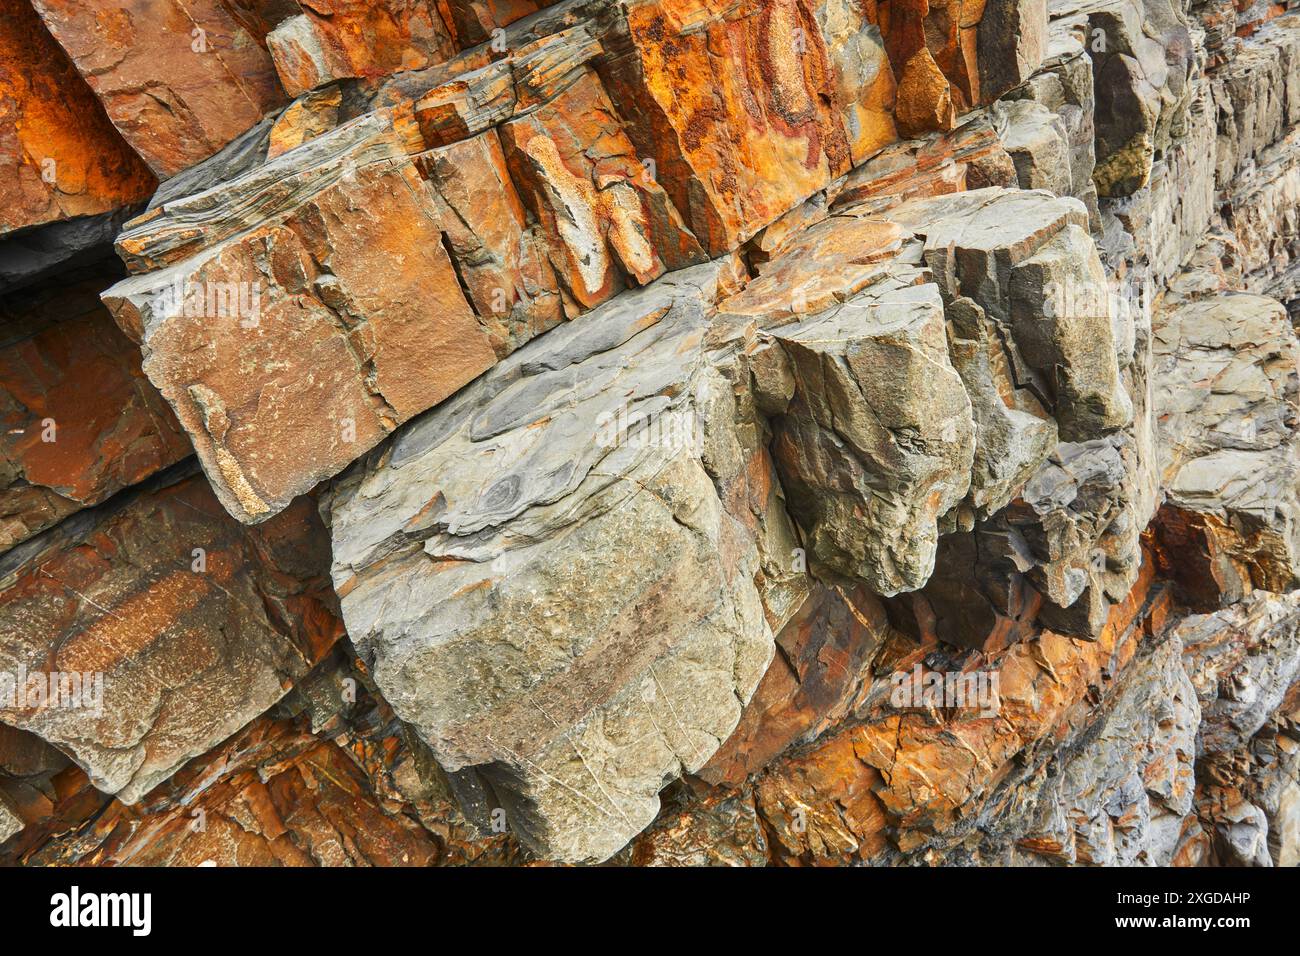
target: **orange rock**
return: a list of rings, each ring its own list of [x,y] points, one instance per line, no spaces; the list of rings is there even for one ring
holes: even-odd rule
[[[846,592],[818,584],[804,605],[776,638],[780,650],[741,717],[740,725],[697,776],[714,785],[738,786],[797,741],[812,739],[848,715],[871,680],[870,665],[888,630],[883,609],[874,597],[861,588]]]
[[[154,177],[111,125],[92,94],[28,3],[14,0],[0,7],[0,162],[0,234],[69,217],[102,213],[146,199],[157,185]]]
[[[287,19],[267,35],[267,44],[283,87],[292,97],[339,79],[358,77],[371,78],[386,76],[399,71],[420,69],[449,59],[455,51],[451,36],[434,0],[413,3],[406,0],[315,0],[309,5],[304,4],[300,15]]]
[[[637,156],[633,146],[613,120],[617,115],[595,74],[586,70],[575,84],[545,105],[503,125],[500,130],[510,170],[550,244],[550,261],[567,295],[584,310],[613,295],[627,283],[645,284],[669,270],[702,261],[705,256],[664,191]]]
[[[643,158],[655,161],[654,173],[702,245],[715,257],[732,248],[849,169],[853,156],[843,117],[857,106],[867,109],[888,99],[882,88],[859,91],[864,101],[837,108],[835,68],[828,59],[821,30],[810,8],[794,0],[748,0],[732,7],[717,0],[675,0],[631,4],[618,35],[607,41],[616,55],[600,65],[602,77],[628,122],[629,133]],[[884,121],[866,123],[856,138],[860,153],[879,135]]]
[[[928,843],[942,847],[948,834],[960,832],[958,824],[979,814],[996,794],[997,785],[1021,768],[1049,758],[1056,747],[1088,725],[1132,657],[1144,633],[1143,622],[1158,602],[1151,600],[1155,567],[1146,561],[1139,582],[1125,601],[1113,606],[1106,627],[1096,642],[1087,642],[1043,631],[1036,639],[1014,645],[991,658],[977,653],[948,659],[944,671],[979,670],[997,672],[999,705],[994,716],[970,709],[895,708],[889,704],[889,683],[886,679],[862,697],[868,706],[859,709],[860,722],[829,733],[814,745],[777,761],[755,780],[759,811],[774,835],[774,846],[786,862],[838,863],[850,858],[884,860],[891,845],[905,853]],[[907,670],[915,661],[900,656],[888,665],[895,670]],[[886,669],[884,657],[874,662],[878,675]]]
[[[99,274],[61,288],[14,294],[0,306],[0,317],[9,332],[0,348],[0,553],[83,507],[96,503],[191,454],[190,444],[165,402],[142,374],[138,349],[118,329],[97,295],[112,279]]]
[[[554,271],[546,257],[546,245],[530,221],[506,169],[505,158],[495,129],[416,157],[416,165],[430,185],[448,248],[471,306],[489,332],[494,353],[501,357],[564,319]]]
[[[928,132],[952,130],[956,117],[950,84],[927,48],[921,48],[911,59],[903,70],[898,89],[895,117],[899,131],[904,137],[915,137]]]
[[[227,4],[212,0],[33,0],[34,7],[99,99],[113,124],[159,178],[165,179],[210,156],[285,101],[270,58],[259,37],[232,14]]]
[[[89,772],[98,787],[132,803],[191,758],[218,743],[281,698],[292,683],[323,658],[342,633],[335,597],[323,572],[328,558],[328,543],[313,501],[304,499],[263,528],[247,530],[224,513],[201,477],[184,477],[184,471],[165,474],[39,536],[0,559],[0,671],[9,678],[0,701],[0,719],[59,746]],[[49,695],[53,678],[58,678],[58,706]]]
[[[337,85],[303,95],[287,108],[276,121],[271,130],[266,159],[270,160],[337,126],[342,95]]]
[[[551,0],[438,0],[438,4],[458,46],[465,49],[490,40],[494,32],[540,9],[550,5]]]

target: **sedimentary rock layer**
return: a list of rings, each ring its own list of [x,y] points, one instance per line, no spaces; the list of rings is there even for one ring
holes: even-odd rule
[[[1300,859],[1300,629],[1299,316],[1300,17],[1278,6],[1148,0],[847,3],[843,0],[441,0],[437,2],[14,2],[0,20],[0,125],[14,168],[0,273],[0,861],[39,865],[423,865],[546,861],[635,865],[1291,865]]]

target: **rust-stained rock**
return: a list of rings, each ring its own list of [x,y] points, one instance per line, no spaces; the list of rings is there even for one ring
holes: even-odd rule
[[[778,652],[741,719],[741,723],[697,776],[715,785],[738,786],[790,746],[809,741],[850,714],[860,702],[872,680],[870,665],[890,632],[881,605],[864,589],[844,591],[819,585],[776,638]]]
[[[852,9],[828,11],[824,19],[840,35],[847,29],[835,17],[855,17],[866,62],[834,64],[813,11],[794,0],[748,0],[732,7],[712,0],[674,0],[662,3],[641,1],[627,5],[625,16],[606,41],[611,54],[598,68],[641,156],[654,162],[653,176],[663,187],[695,236],[712,256],[727,251],[849,169],[854,157],[888,141],[890,124],[875,119],[888,96],[888,80],[857,88],[855,101],[837,104],[835,96],[853,83],[843,69],[866,70],[879,77],[889,70],[883,51],[872,41],[879,31]],[[854,144],[845,129],[846,114]]]
[[[848,0],[260,0],[37,1],[34,6],[76,64],[38,58],[0,81],[19,176],[0,259],[7,298],[0,325],[0,678],[21,671],[23,699],[0,700],[0,862],[39,865],[412,865],[573,862],[631,865],[1288,865],[1300,860],[1300,677],[1296,649],[1300,271],[1300,19],[1276,4],[1203,0]],[[28,176],[51,131],[85,169],[90,112],[50,126],[66,86],[115,123],[164,180],[141,216],[109,163],[82,190]],[[83,298],[112,237],[129,274],[103,295],[125,339]],[[75,669],[85,707],[63,706]]]
[[[595,74],[586,70],[566,91],[533,112],[502,125],[501,134],[508,165],[548,241],[550,262],[566,295],[584,310],[604,300],[629,283],[644,285],[668,270],[703,261],[705,257],[694,236],[685,227],[667,194],[639,159],[631,143],[614,122],[616,114]]]
[[[203,193],[190,208],[183,201],[141,221],[118,241],[133,250],[140,234],[141,260],[179,258],[171,243],[182,242],[192,255],[167,268],[128,279],[103,294],[120,323],[139,339],[145,353],[144,370],[177,412],[224,507],[243,521],[263,521],[354,459],[403,422],[451,394],[496,361],[490,334],[467,303],[442,241],[443,233],[422,179],[385,132],[376,133],[362,120],[305,144],[320,153],[321,164],[299,171],[292,151],[232,182],[221,197]],[[230,203],[229,238],[211,231],[197,242],[187,223],[218,199]],[[279,207],[249,230],[239,231],[242,203],[274,183]]]
[[[314,90],[294,101],[276,120],[270,131],[266,155],[268,161],[338,126],[342,92],[336,84],[322,89]]]
[[[342,78],[379,78],[400,71],[420,69],[444,61],[456,51],[436,0],[316,0],[301,5],[302,13],[282,21],[265,39],[284,90],[292,97]]]
[[[923,47],[907,62],[899,82],[895,115],[899,131],[904,137],[914,137],[927,132],[951,130],[955,122],[955,110],[949,83],[927,48]]]
[[[757,813],[752,792],[734,795],[712,793],[701,799],[670,803],[656,821],[611,862],[620,865],[645,866],[763,866],[769,861],[766,835]]]
[[[541,230],[530,217],[511,179],[496,130],[489,130],[477,136],[419,154],[415,163],[428,184],[449,252],[471,308],[489,333],[490,344],[500,357],[564,320],[562,294]]]
[[[147,199],[156,180],[107,120],[100,106],[28,3],[15,0],[0,7],[0,156],[0,234],[67,218],[98,214]]]
[[[138,349],[116,326],[97,294],[120,273],[109,267],[64,288],[13,294],[0,305],[0,554],[82,507],[93,505],[191,454],[190,445],[167,404],[142,374]]]
[[[165,179],[210,156],[284,102],[284,96],[263,41],[220,0],[129,0],[125,3],[102,0],[33,0],[34,8],[95,93],[114,126],[160,179]]]
[[[134,805],[96,793],[78,767],[54,774],[43,791],[19,782],[0,781],[0,801],[7,795],[26,830],[0,850],[0,861],[30,865],[129,866],[362,866],[497,865],[520,861],[521,851],[511,835],[477,830],[457,809],[449,784],[346,656],[335,655],[315,670],[273,710],[190,763]]]
[[[132,804],[189,759],[229,736],[284,695],[294,680],[322,658],[341,633],[334,596],[321,576],[326,545],[313,501],[305,499],[260,530],[247,530],[225,514],[201,477],[171,471],[144,490],[133,490],[71,518],[0,556],[0,719],[59,746],[88,772],[95,786]]]
[[[1126,602],[1114,606],[1098,641],[1087,643],[1045,631],[1032,643],[1014,645],[997,656],[926,654],[922,647],[914,657],[893,653],[886,677],[862,698],[871,703],[858,720],[775,763],[755,779],[759,813],[768,825],[775,854],[786,861],[825,864],[855,860],[888,862],[898,854],[958,852],[973,824],[985,828],[1008,812],[1007,798],[1018,786],[1032,786],[1038,767],[1051,758],[1056,748],[1086,731],[1093,709],[1089,696],[1098,690],[1109,704],[1117,678],[1131,661],[1146,630],[1159,628],[1158,601],[1149,593],[1150,573]],[[972,693],[962,707],[940,696],[936,705],[898,707],[896,675],[938,672],[940,688],[952,673],[985,680],[986,696]]]

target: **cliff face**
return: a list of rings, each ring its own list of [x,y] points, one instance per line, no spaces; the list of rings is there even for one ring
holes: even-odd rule
[[[0,21],[5,210],[0,247],[0,862],[41,865],[612,863],[631,865],[1293,865],[1300,861],[1300,287],[1300,13],[1224,0],[865,0],[623,0],[378,2],[7,0]]]

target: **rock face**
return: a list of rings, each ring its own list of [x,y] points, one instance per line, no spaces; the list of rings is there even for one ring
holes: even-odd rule
[[[236,5],[218,0],[182,3],[176,0],[132,0],[126,4],[86,0],[41,0],[32,5],[96,95],[114,126],[160,179],[165,179],[208,157],[258,121],[269,110],[281,104],[284,97],[261,37],[236,15]]]
[[[388,701],[424,738],[447,770],[479,767],[522,834],[560,859],[607,858],[654,818],[662,779],[699,768],[733,728],[772,655],[771,637],[753,580],[758,568],[757,548],[720,500],[705,464],[712,446],[736,453],[733,422],[711,420],[730,400],[729,386],[708,369],[700,349],[707,322],[700,300],[710,298],[717,268],[708,265],[669,277],[644,293],[623,297],[527,347],[417,424],[334,492],[328,512],[335,539],[335,578],[350,635]]]
[[[1178,561],[1175,575],[1184,574],[1192,599],[1213,605],[1243,599],[1253,588],[1285,592],[1300,584],[1297,563],[1297,493],[1300,488],[1300,457],[1296,435],[1300,398],[1300,348],[1285,309],[1276,300],[1248,294],[1220,294],[1162,308],[1154,330],[1153,351],[1157,372],[1157,412],[1161,425],[1161,482],[1168,492],[1157,530],[1169,548],[1187,548]]]
[[[545,861],[631,865],[1293,865],[1300,860],[1300,444],[1300,223],[1300,18],[1278,6],[1136,0],[854,4],[843,0],[457,0],[390,2],[13,0],[0,16],[0,125],[10,166],[0,240],[0,862],[34,865],[464,865]]]
[[[29,3],[7,3],[0,12],[0,45],[6,53],[0,72],[0,93],[6,106],[0,112],[0,139],[5,143],[0,168],[0,235],[65,219],[100,214],[147,198],[156,184],[153,176],[111,125],[103,111]]]
[[[320,577],[324,535],[310,503],[305,501],[256,533],[246,531],[221,510],[201,477],[178,478],[171,471],[142,490],[127,492],[9,550],[0,561],[0,614],[5,682],[0,708],[5,723],[36,733],[62,749],[87,771],[95,786],[132,804],[189,759],[216,744],[283,696],[287,682],[306,673],[340,635],[333,595]]]
[[[190,444],[164,401],[143,376],[137,348],[118,330],[97,294],[117,271],[112,268],[95,272],[64,288],[13,294],[1,307],[5,333],[0,352],[0,481],[5,489],[0,518],[0,550],[6,550],[85,506],[96,504],[190,455]]]

